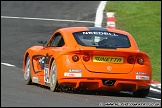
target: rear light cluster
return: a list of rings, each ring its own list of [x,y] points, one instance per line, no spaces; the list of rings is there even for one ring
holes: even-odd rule
[[[77,55],[73,55],[72,58],[73,61],[75,62],[79,61],[79,56]]]
[[[90,60],[90,56],[87,54],[86,54],[82,56],[82,59],[86,62],[88,62]],[[79,56],[75,54],[75,55],[72,56],[72,60],[75,62],[79,61]]]
[[[144,59],[142,57],[138,57],[137,59],[137,63],[141,65],[145,64],[144,63]]]
[[[90,56],[88,55],[83,55],[83,57],[82,57],[85,62],[89,61],[90,60]]]
[[[134,64],[136,62],[141,65],[145,64],[144,63],[144,58],[142,57],[137,57],[137,59],[134,58],[136,57],[130,56],[127,58],[127,62],[130,64]],[[135,62],[135,60],[136,60],[136,61]]]
[[[129,56],[127,59],[127,61],[129,64],[133,64],[135,61],[134,57],[133,56]]]

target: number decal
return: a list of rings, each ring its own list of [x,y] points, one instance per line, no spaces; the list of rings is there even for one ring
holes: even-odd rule
[[[44,81],[45,83],[49,83],[49,71],[48,64],[45,64],[44,71]]]

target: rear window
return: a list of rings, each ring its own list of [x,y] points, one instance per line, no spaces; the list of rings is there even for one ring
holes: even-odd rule
[[[77,40],[77,43],[83,46],[91,46],[102,47],[100,48],[104,47],[108,47],[123,48],[128,48],[130,47],[130,43],[129,38],[125,35],[117,33],[104,31],[103,33],[103,31],[99,32],[93,31],[95,32],[91,31],[84,31],[82,32],[76,32],[72,34],[74,35],[76,42]]]

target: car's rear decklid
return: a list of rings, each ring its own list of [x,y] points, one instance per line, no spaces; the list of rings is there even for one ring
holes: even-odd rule
[[[132,71],[130,70],[132,70],[134,66],[134,62],[132,61],[132,63],[128,63],[128,59],[129,57],[131,61],[132,59],[133,61],[136,57],[138,53],[137,52],[121,51],[114,50],[110,49],[111,50],[104,49],[100,49],[96,48],[95,50],[81,50],[81,56],[84,57],[82,56],[87,55],[91,58],[90,59],[89,61],[84,61],[82,58],[82,63],[84,64],[85,68],[91,72],[95,72],[108,73],[115,73],[113,74],[120,73],[128,73]],[[133,58],[130,58],[131,56]]]

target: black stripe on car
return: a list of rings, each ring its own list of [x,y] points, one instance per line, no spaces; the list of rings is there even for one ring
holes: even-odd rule
[[[90,30],[88,31],[103,31],[107,32],[109,31],[105,28],[97,27],[86,27]]]

